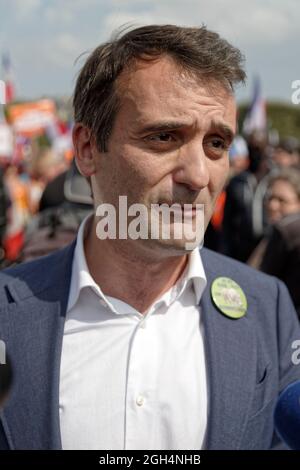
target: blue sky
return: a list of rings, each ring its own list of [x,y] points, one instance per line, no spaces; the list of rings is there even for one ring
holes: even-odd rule
[[[125,23],[132,23],[138,26],[153,23],[173,23],[192,26],[206,24],[208,28],[216,31],[242,50],[246,57],[246,68],[248,76],[248,83],[246,87],[237,91],[237,99],[247,99],[251,94],[252,77],[256,74],[261,76],[264,97],[291,102],[291,82],[300,78],[300,0],[254,0],[250,2],[239,0],[114,0],[107,1],[100,0],[0,0],[0,52],[9,50],[14,66],[19,97],[34,98],[44,95],[71,95],[74,85],[74,81],[80,64],[74,65],[75,60],[82,52],[92,50],[95,46],[109,38],[113,30]]]

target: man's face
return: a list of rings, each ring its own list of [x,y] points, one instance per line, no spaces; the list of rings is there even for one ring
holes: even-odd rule
[[[108,144],[108,152],[102,153],[94,149],[96,170],[92,178],[93,193],[96,206],[103,202],[112,204],[117,208],[119,195],[126,195],[128,206],[135,203],[143,204],[150,210],[151,204],[204,204],[206,227],[212,214],[217,197],[225,183],[228,171],[228,149],[235,131],[236,115],[236,106],[232,95],[219,84],[210,88],[184,73],[170,58],[165,57],[148,63],[143,62],[132,72],[122,76],[118,84],[121,103]],[[134,241],[157,249],[177,253],[184,252],[185,238],[179,240],[172,237],[168,240],[144,240]]]
[[[279,179],[274,181],[270,188],[268,193],[267,204],[267,211],[269,220],[272,224],[279,221],[285,216],[291,214],[300,212],[300,201],[298,196],[293,186],[288,181]]]
[[[287,168],[297,164],[299,156],[298,158],[297,152],[289,152],[284,149],[279,147],[279,148],[275,149],[273,157],[274,162],[280,167],[283,168]]]

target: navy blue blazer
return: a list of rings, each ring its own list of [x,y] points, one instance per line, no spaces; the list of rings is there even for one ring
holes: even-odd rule
[[[278,395],[288,384],[300,379],[300,366],[292,363],[292,342],[300,339],[300,325],[285,286],[276,279],[253,270],[240,263],[202,248],[202,258],[208,282],[201,300],[209,391],[209,407],[206,449],[267,449],[284,447],[274,433],[273,411]],[[10,398],[1,414],[0,431],[0,449],[61,449],[59,410],[59,375],[65,315],[68,299],[73,255],[75,242],[67,247],[48,256],[0,272],[0,339],[5,341],[15,373],[15,379]],[[233,320],[221,314],[211,300],[210,287],[213,280],[221,275],[234,279],[242,288],[248,300],[247,314],[241,319]]]

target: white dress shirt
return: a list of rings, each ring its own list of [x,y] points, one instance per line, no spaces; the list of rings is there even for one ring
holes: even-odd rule
[[[79,229],[73,262],[70,291],[64,332],[60,376],[60,424],[63,449],[120,450],[138,449],[153,450],[202,449],[207,425],[207,386],[202,324],[199,302],[206,284],[206,278],[198,248],[191,252],[185,271],[177,283],[154,303],[144,315],[123,301],[104,295],[91,276],[86,261],[84,250],[85,219]]]

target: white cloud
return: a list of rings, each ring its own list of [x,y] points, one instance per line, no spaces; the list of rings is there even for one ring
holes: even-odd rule
[[[271,70],[274,75],[274,63],[284,59],[284,70],[276,70],[278,83],[280,75],[283,80],[287,70],[295,75],[300,22],[300,2],[296,0],[255,0],[248,2],[237,0],[111,0],[66,0],[0,0],[0,12],[5,7],[9,14],[9,21],[1,24],[0,37],[2,44],[8,45],[22,82],[22,74],[27,77],[32,75],[32,80],[25,88],[29,90],[35,87],[36,76],[45,76],[45,83],[58,83],[59,77],[69,77],[74,74],[73,62],[84,50],[91,49],[102,41],[110,38],[112,32],[121,26],[128,23],[137,26],[153,23],[172,23],[191,26],[205,24],[242,49],[250,60],[250,71],[259,69],[268,84],[268,89],[272,89]]]
[[[148,24],[152,22],[159,23],[175,23],[183,25],[198,25],[204,23],[211,29],[215,29],[228,38],[238,38],[239,43],[256,45],[260,43],[275,44],[293,37],[299,33],[300,15],[300,3],[296,0],[289,0],[285,3],[275,0],[271,2],[267,0],[263,3],[259,0],[255,0],[251,2],[243,2],[239,0],[211,0],[207,1],[199,0],[190,0],[155,1],[151,2],[132,0],[130,1],[114,1],[115,8],[105,20],[106,24],[114,27],[119,26],[122,22],[133,21]]]
[[[136,14],[132,14],[125,12],[115,12],[117,13],[112,13],[106,16],[103,23],[102,35],[104,39],[109,39],[113,33],[122,26],[127,25],[132,25],[133,27],[137,27],[142,26],[146,24],[156,23],[155,15],[144,13]]]
[[[71,34],[67,33],[62,33],[57,36],[51,42],[46,45],[47,49],[47,57],[53,64],[63,68],[72,64],[82,50],[83,44],[78,38]]]
[[[53,25],[65,25],[69,26],[81,17],[82,13],[87,12],[92,9],[91,14],[92,15],[92,11],[98,8],[100,9],[105,1],[106,0],[52,0],[51,3],[45,3],[44,13],[44,17],[46,21]]]
[[[42,1],[42,0],[11,0],[8,2],[10,8],[14,13],[16,20],[19,22],[26,20],[30,18],[35,15],[37,10],[41,7]],[[2,4],[1,6],[1,11],[2,9]],[[3,5],[3,0],[2,3]]]

